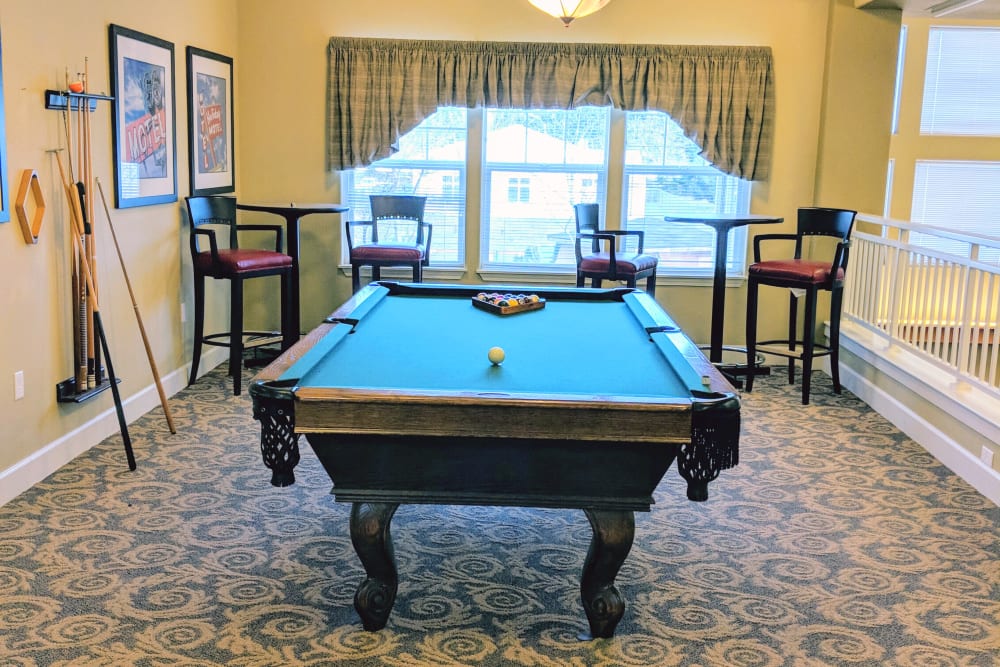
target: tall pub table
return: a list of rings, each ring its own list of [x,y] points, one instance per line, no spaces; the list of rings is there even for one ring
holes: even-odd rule
[[[743,386],[736,376],[748,374],[746,373],[766,374],[768,369],[757,367],[749,368],[742,362],[726,363],[723,359],[723,351],[741,351],[745,353],[745,349],[723,345],[726,279],[727,275],[726,264],[730,231],[736,227],[759,224],[775,224],[783,222],[783,217],[752,214],[731,216],[665,216],[664,220],[668,222],[705,224],[716,230],[716,237],[712,306],[709,358],[728,378],[736,386]]]
[[[302,217],[314,214],[339,214],[348,211],[349,207],[340,204],[330,203],[277,203],[273,202],[245,203],[237,202],[237,208],[241,210],[263,212],[277,215],[283,217],[286,225],[287,251],[293,262],[293,269],[291,279],[291,293],[290,316],[296,327],[296,339],[302,331],[300,313],[300,239],[299,224]]]

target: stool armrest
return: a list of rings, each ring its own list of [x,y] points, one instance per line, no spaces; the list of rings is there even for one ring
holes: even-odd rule
[[[642,254],[644,247],[644,231],[638,230],[601,230],[601,233],[611,234],[618,238],[623,237],[634,237],[638,240],[637,254]]]
[[[424,258],[424,266],[429,265],[429,258],[433,228],[431,223],[420,221],[420,227],[424,229],[423,236]]]
[[[618,235],[613,231],[601,230],[600,232],[592,233],[581,232],[576,234],[576,239],[591,239],[595,246],[602,241],[608,241],[609,265],[609,273],[613,276],[617,276],[616,259],[616,239]]]
[[[838,242],[831,268],[831,280],[835,282],[838,270],[842,270],[846,272],[849,256],[849,250],[852,242],[849,239],[844,241]]]
[[[761,244],[765,241],[773,241],[777,240],[792,241],[796,242],[796,250],[795,257],[799,258],[800,249],[798,243],[799,237],[795,234],[762,234],[754,237],[753,249],[754,251],[754,262],[761,262]]]
[[[236,226],[238,232],[243,231],[273,231],[275,234],[275,251],[280,253],[283,252],[282,233],[282,225],[250,224],[240,224]]]
[[[217,240],[215,230],[202,228],[193,229],[190,237],[192,256],[193,258],[199,251],[197,240],[197,236],[202,235],[208,237],[213,265],[219,261]]]
[[[371,220],[357,220],[353,221],[347,220],[345,223],[345,232],[348,245],[349,255],[354,245],[353,233],[354,228],[359,227],[367,227],[372,229],[372,242],[375,242],[376,229],[375,222]]]

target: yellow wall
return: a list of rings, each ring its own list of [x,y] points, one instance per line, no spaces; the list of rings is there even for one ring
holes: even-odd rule
[[[22,169],[37,169],[48,206],[37,245],[26,245],[16,222],[0,225],[0,281],[3,285],[0,381],[0,472],[90,421],[111,407],[110,393],[82,405],[62,405],[55,402],[55,385],[72,374],[70,279],[65,207],[55,162],[47,150],[65,145],[61,113],[44,109],[43,90],[63,87],[66,73],[89,71],[92,93],[109,91],[108,24],[113,23],[174,42],[177,104],[177,177],[181,195],[187,190],[187,126],[184,47],[189,44],[224,53],[234,53],[237,47],[237,0],[177,0],[154,4],[116,0],[65,1],[59,0],[5,0],[0,5],[9,187],[16,187]],[[161,373],[171,372],[186,363],[190,345],[179,321],[181,272],[181,219],[176,204],[112,211],[116,231]],[[126,399],[153,382],[107,224],[99,216],[96,236],[102,312],[117,374],[122,377],[121,392]],[[113,206],[114,181],[111,172],[110,106],[104,102],[92,116],[93,168]],[[25,373],[25,399],[13,401],[13,374],[20,369]]]
[[[70,375],[72,357],[65,215],[47,149],[60,144],[60,116],[42,107],[43,89],[60,86],[66,66],[75,71],[88,56],[93,90],[107,87],[107,24],[113,22],[175,43],[178,185],[181,202],[189,187],[184,46],[192,45],[234,56],[236,76],[237,179],[241,199],[338,201],[339,178],[324,171],[326,48],[330,35],[442,39],[769,45],[774,52],[777,116],[771,181],[754,185],[753,212],[785,215],[789,229],[797,207],[814,203],[818,192],[834,194],[823,204],[867,208],[869,197],[855,197],[850,183],[859,176],[881,178],[886,157],[883,148],[863,133],[824,132],[842,110],[824,99],[825,82],[836,80],[836,95],[891,93],[891,79],[880,83],[890,65],[851,58],[827,68],[828,36],[836,58],[858,49],[877,59],[894,58],[895,50],[870,41],[885,39],[884,15],[843,9],[848,0],[670,0],[616,0],[601,12],[565,28],[521,0],[500,3],[477,0],[351,2],[341,0],[175,0],[153,6],[128,0],[6,0],[0,5],[10,180],[26,168],[39,169],[51,207],[38,246],[25,246],[16,224],[0,225],[0,282],[4,283],[0,373],[0,474],[111,409],[110,395],[70,408],[55,403],[54,385]],[[178,321],[181,301],[191,310],[191,282],[180,202],[112,212],[161,374],[180,386],[190,353],[190,324]],[[107,231],[99,239],[102,304],[116,366],[126,400],[149,389],[152,379]],[[330,312],[349,293],[349,280],[338,272],[340,219],[316,217],[303,223],[303,321],[307,327]],[[708,339],[708,284],[694,286],[664,285],[657,296],[697,341]],[[109,110],[102,108],[94,115],[94,168],[109,192],[112,188]],[[743,289],[730,289],[726,339],[742,341]],[[880,127],[884,120],[865,110],[852,118],[851,128]],[[225,323],[225,293],[214,290],[209,298],[217,323]],[[27,397],[14,402],[12,375],[25,370]],[[467,217],[473,226],[478,217],[478,198],[472,196]],[[176,416],[179,442],[184,440],[182,416]],[[845,154],[853,161],[851,170],[843,167]]]

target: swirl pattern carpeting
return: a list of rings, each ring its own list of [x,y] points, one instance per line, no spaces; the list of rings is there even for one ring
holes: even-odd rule
[[[131,425],[139,469],[128,472],[118,436],[108,439],[0,509],[0,666],[207,666],[338,665],[707,666],[747,667],[855,665],[987,667],[1000,663],[1000,510],[852,395],[833,395],[827,375],[815,374],[811,406],[801,406],[799,389],[772,375],[745,396],[740,465],[712,484],[708,503],[688,503],[683,482],[671,469],[657,491],[653,512],[636,514],[636,542],[617,580],[628,606],[615,638],[582,643],[576,636],[587,628],[577,587],[591,532],[582,511],[402,505],[392,523],[400,580],[399,596],[387,627],[376,634],[363,631],[351,601],[363,573],[348,536],[349,505],[333,503],[329,479],[305,444],[294,487],[274,489],[257,453],[259,433],[247,395],[233,398],[224,372],[218,369],[170,400],[178,433],[171,436],[158,409]]]

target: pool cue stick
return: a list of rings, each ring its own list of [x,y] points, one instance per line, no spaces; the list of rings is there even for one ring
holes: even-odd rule
[[[80,180],[76,183],[82,215],[84,242],[84,251],[90,266],[94,267],[94,256],[92,227],[90,223],[90,212],[86,182],[86,163],[87,155],[86,132],[88,124],[87,118],[89,105],[84,98],[77,98],[77,113],[78,117],[77,128],[77,154],[78,168],[77,173]],[[99,362],[97,355],[98,343],[95,339],[95,333],[92,327],[94,310],[87,299],[86,317],[88,326],[87,333],[87,353],[88,375],[87,380],[88,388],[95,388],[99,383],[97,366]],[[92,282],[87,287],[91,290],[96,290],[95,276],[91,274]],[[94,291],[95,301],[98,294]]]
[[[69,181],[66,180],[65,173],[62,176],[64,183],[68,182],[75,181],[73,169],[72,150],[72,136],[71,109],[72,99],[67,92],[67,97],[66,104],[62,111],[63,115],[65,137],[69,174]],[[67,83],[68,81],[68,70],[67,72]],[[64,149],[53,149],[59,151]]]
[[[91,212],[91,220],[96,207],[94,199],[94,179],[92,165],[92,143],[90,106],[89,99],[84,116],[84,168],[83,181],[85,185],[87,210]],[[85,65],[83,77],[84,93],[89,93],[89,58],[85,58]],[[96,266],[96,237],[92,236],[91,253],[88,258],[92,266]],[[99,289],[98,274],[93,275],[95,289]],[[90,231],[92,235],[97,231],[92,224]],[[99,291],[97,295],[99,301]]]
[[[75,389],[78,394],[87,391],[87,358],[86,339],[87,335],[86,300],[86,285],[82,275],[82,268],[76,245],[71,240],[70,249],[72,256],[72,269],[73,273],[72,286],[73,302],[72,306],[73,328],[73,344],[75,375]],[[64,150],[60,148],[49,151],[55,153],[61,180],[65,194],[69,197],[70,182],[67,178],[59,152]],[[69,98],[67,98],[67,107],[64,111],[64,128],[66,132],[68,145],[72,137],[70,125],[69,108]],[[72,196],[68,201],[71,215],[75,215],[72,202]],[[75,232],[75,225],[70,231],[71,237]],[[70,169],[72,164],[70,159]]]
[[[70,235],[76,243],[82,266],[82,274],[88,287],[87,301],[94,314],[94,327],[108,365],[109,382],[111,387],[114,403],[127,460],[130,470],[136,470],[136,464],[119,391],[103,326],[92,278],[92,268],[87,259],[85,243],[82,237],[82,214],[76,189],[73,184],[66,182],[64,188],[71,210],[70,218],[73,231]],[[55,150],[60,172],[64,173],[57,150]]]
[[[127,288],[129,293],[149,364],[168,426],[171,433],[176,433],[168,403],[139,309],[131,284],[121,250],[117,238],[106,197],[100,180],[96,177],[95,182],[100,197]]]

